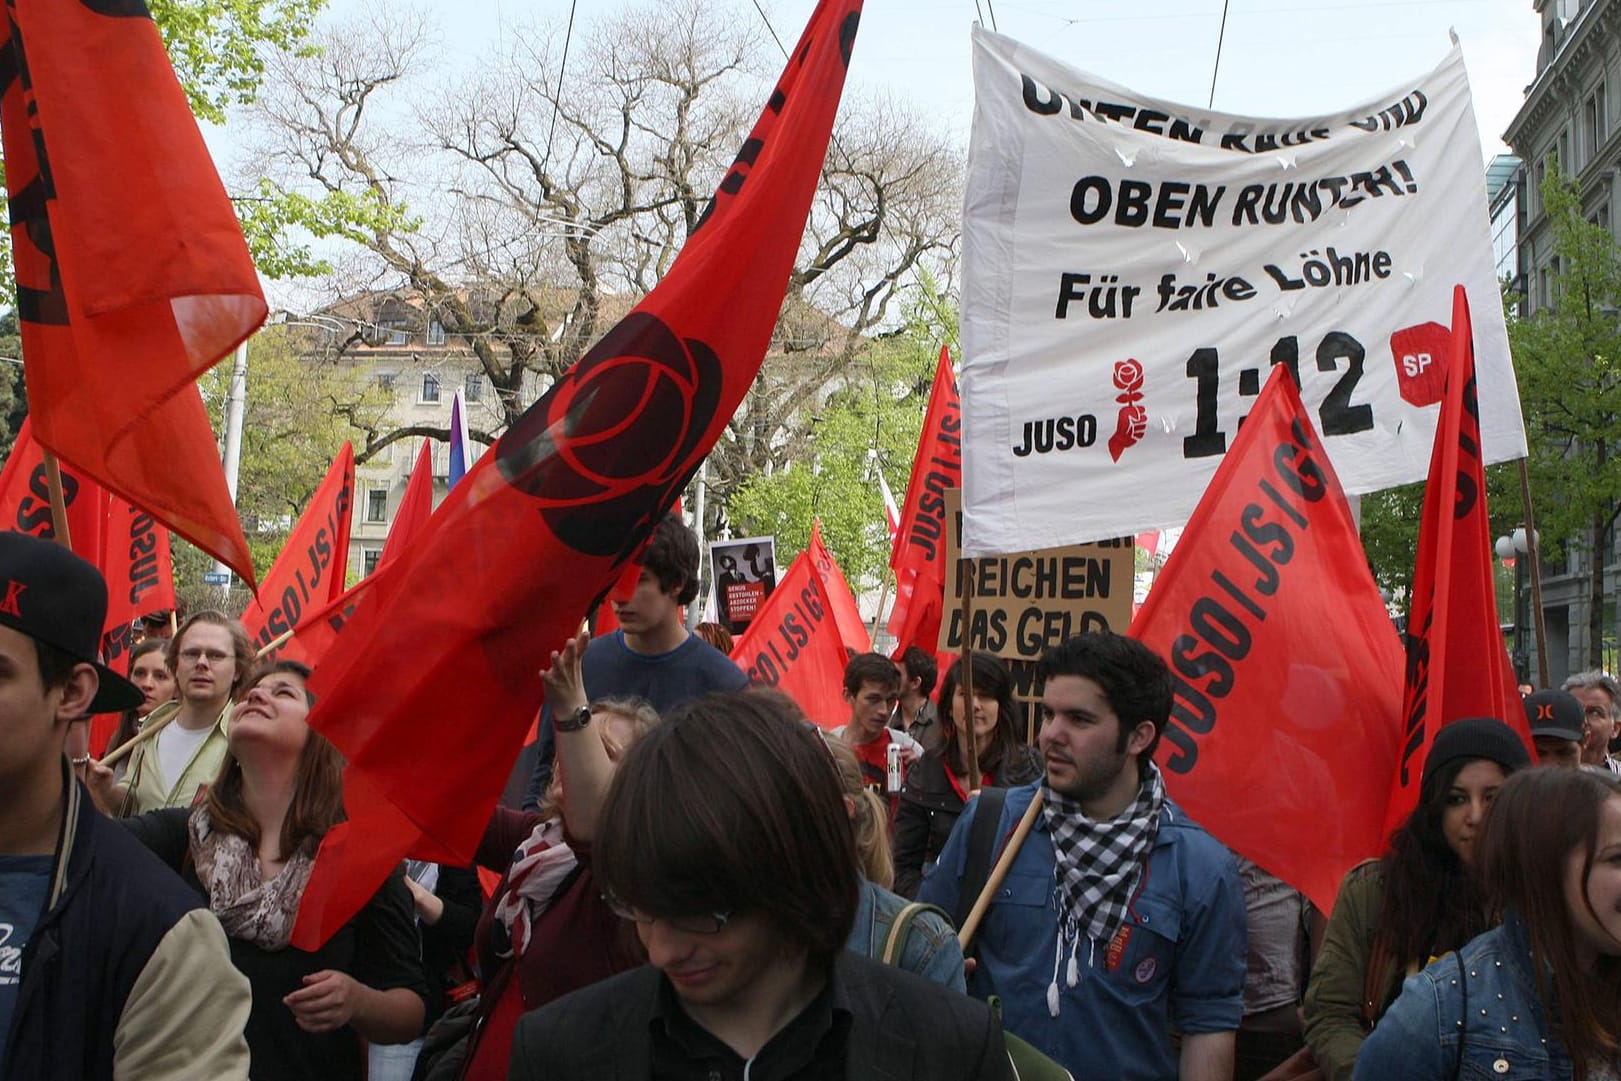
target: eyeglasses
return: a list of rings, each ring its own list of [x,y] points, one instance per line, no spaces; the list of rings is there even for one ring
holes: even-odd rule
[[[219,650],[190,647],[180,651],[178,655],[180,659],[193,663],[205,658],[211,663],[222,663],[233,655]]]
[[[662,922],[668,927],[679,932],[704,935],[713,935],[723,930],[732,917],[731,913],[714,913],[679,916],[657,916],[644,913],[610,899],[608,905],[611,911],[621,918],[649,927],[656,922]]]

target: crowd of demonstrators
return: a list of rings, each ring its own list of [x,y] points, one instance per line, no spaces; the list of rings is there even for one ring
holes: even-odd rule
[[[904,732],[920,745],[924,752],[939,748],[944,738],[937,708],[931,696],[938,680],[939,668],[935,655],[914,645],[906,648],[897,661],[902,680],[899,703],[890,722],[891,726]]]
[[[1621,798],[1621,784],[1606,772],[1539,768],[1509,778],[1500,791],[1477,844],[1480,875],[1502,922],[1408,980],[1397,1000],[1365,1042],[1354,1073],[1358,1081],[1434,1081],[1462,1077],[1496,1077],[1594,1081],[1621,1076]]]
[[[1594,670],[1575,674],[1567,678],[1561,688],[1571,694],[1582,704],[1585,724],[1580,760],[1584,766],[1606,770],[1613,776],[1621,776],[1621,761],[1611,754],[1611,747],[1621,716],[1621,693],[1615,680],[1603,672]]]
[[[576,992],[524,1017],[518,1025],[510,1076],[515,1079],[693,1077],[998,1079],[1012,1077],[998,1024],[987,1006],[915,975],[846,950],[863,891],[849,809],[822,740],[779,695],[746,692],[710,695],[680,709],[640,741],[621,762],[603,807],[594,863],[602,888],[645,945],[650,964]]]
[[[254,991],[245,1033],[252,1057],[250,1076],[257,1079],[361,1081],[366,1075],[362,1042],[407,1043],[420,1033],[426,994],[410,895],[398,867],[354,918],[314,952],[290,946],[293,925],[321,837],[343,817],[340,753],[305,723],[314,701],[305,685],[309,670],[294,661],[272,662],[249,680],[231,719],[228,750],[217,774],[196,807],[163,809],[125,820],[124,826],[203,898],[228,935],[232,960]]]
[[[538,809],[520,812],[497,806],[475,857],[481,866],[502,873],[502,879],[479,920],[475,940],[482,985],[478,1030],[465,1049],[467,1067],[459,1076],[469,1081],[505,1078],[517,1018],[568,993],[639,965],[646,959],[634,933],[606,904],[594,873],[593,847],[601,826],[603,797],[619,757],[658,724],[659,715],[645,702],[604,697],[588,703],[583,661],[596,646],[583,635],[555,653],[542,675],[547,701],[556,707],[552,714],[558,760]]]
[[[903,774],[921,755],[920,745],[908,735],[887,725],[900,700],[901,675],[893,661],[879,653],[870,652],[852,655],[844,669],[842,695],[850,710],[847,722],[833,730],[833,735],[843,741],[854,753],[861,766],[866,783],[876,792],[892,798],[901,787],[890,775],[890,747],[898,747],[898,765]]]
[[[892,891],[894,873],[886,805],[865,782],[859,763],[847,745],[818,733],[832,758],[852,825],[862,880],[861,899],[846,948],[869,957],[884,960],[893,934],[900,936],[893,944],[893,964],[958,991],[965,990],[964,958],[948,915],[919,905],[910,917],[902,916],[908,907],[907,899]],[[789,699],[780,704],[789,712],[799,708]]]
[[[986,652],[971,653],[972,691],[971,712],[964,700],[961,659],[952,664],[940,689],[939,725],[944,739],[911,767],[901,790],[894,823],[895,890],[903,896],[915,898],[926,868],[935,862],[970,795],[967,757],[971,752],[977,760],[981,785],[1011,787],[1029,784],[1043,773],[1038,752],[1022,743],[1016,726],[1019,715],[1011,673],[1004,663]]]
[[[1244,1012],[1246,933],[1243,891],[1231,855],[1167,798],[1159,769],[1151,759],[1172,705],[1172,680],[1164,661],[1135,640],[1105,632],[1077,636],[1048,649],[1037,664],[1042,687],[1040,744],[1045,777],[1007,791],[993,834],[999,841],[1013,833],[1039,793],[1040,811],[984,917],[976,942],[973,994],[1000,996],[1005,1026],[1080,1078],[1220,1080],[1231,1076],[1235,1032]],[[926,876],[918,897],[954,913],[965,902],[963,882],[983,881],[984,870],[967,864],[982,796],[969,802],[938,861]],[[1180,1050],[1172,1049],[1172,1027],[1181,1034]],[[1003,846],[989,845],[986,860]]]
[[[1538,764],[1576,768],[1582,765],[1582,744],[1586,734],[1583,705],[1568,691],[1541,690],[1527,694],[1522,700]]]
[[[1334,906],[1305,1001],[1305,1032],[1316,1061],[1333,1081],[1350,1079],[1363,1041],[1392,1003],[1404,980],[1438,956],[1457,949],[1492,925],[1476,867],[1477,840],[1488,810],[1509,775],[1529,764],[1529,755],[1519,737],[1500,719],[1474,718],[1449,723],[1436,733],[1422,768],[1418,802],[1381,859],[1368,861],[1347,874]]]
[[[247,980],[233,967],[225,935],[201,899],[116,823],[96,813],[63,754],[68,728],[88,714],[136,708],[143,697],[132,685],[94,662],[107,607],[107,587],[96,568],[52,542],[10,532],[0,537],[0,710],[0,1077],[8,1081],[131,1078],[162,1081],[204,1077],[224,1081],[248,1077],[249,1050],[244,1035],[251,1003]]]
[[[731,659],[702,638],[688,632],[682,618],[683,608],[697,600],[700,556],[696,535],[676,514],[668,514],[657,525],[640,557],[635,587],[628,600],[613,594],[610,605],[620,628],[591,640],[583,660],[583,677],[593,696],[642,699],[661,713],[711,690],[738,690],[748,685],[748,676]],[[535,767],[522,803],[523,810],[535,810],[547,788],[555,755],[551,703],[542,707]]]
[[[213,781],[227,755],[228,733],[234,698],[254,668],[255,652],[242,624],[217,610],[202,610],[188,617],[167,645],[166,663],[175,678],[175,700],[157,707],[147,716],[144,727],[157,733],[146,737],[132,753],[121,782],[107,774],[98,774],[97,801],[123,815],[192,806],[199,790]]]

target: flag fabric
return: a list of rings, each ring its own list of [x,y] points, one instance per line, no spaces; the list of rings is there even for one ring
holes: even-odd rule
[[[913,644],[931,653],[936,650],[943,611],[946,574],[946,491],[961,485],[962,455],[960,402],[948,349],[942,348],[892,550],[891,565],[896,577],[896,593],[887,628],[896,640],[895,657]]]
[[[433,511],[433,453],[431,441],[425,438],[406,488],[390,526],[383,550],[378,559],[378,566],[388,563],[416,539]]]
[[[355,477],[353,446],[346,441],[294,527],[258,593],[239,617],[257,649],[262,649],[301,623],[306,616],[337,600],[345,590]],[[277,658],[308,662],[307,642],[296,638],[277,646]]]
[[[32,417],[26,417],[22,423],[12,449],[0,474],[0,528],[52,540],[58,538],[50,503],[44,449],[34,437]],[[102,563],[102,540],[107,514],[107,496],[101,486],[80,470],[58,459],[71,546],[75,553],[99,567]]]
[[[837,612],[841,601],[853,610],[854,603],[841,572],[813,532],[812,543],[795,560],[734,646],[730,657],[748,672],[753,685],[779,690],[795,700],[805,715],[821,727],[832,729],[849,722],[850,708],[842,698],[843,674],[848,660],[847,645]],[[864,636],[848,646],[863,653],[868,647]],[[843,599],[834,595],[841,587]]]
[[[1279,365],[1249,414],[1129,632],[1165,658],[1173,670],[1173,706],[1156,755],[1171,795],[1218,840],[1303,892],[1324,912],[1331,910],[1342,876],[1352,865],[1383,850],[1387,785],[1399,744],[1401,647],[1364,557],[1344,493],[1286,367]]]
[[[871,640],[865,623],[861,618],[858,605],[843,573],[822,540],[819,520],[814,522],[811,536],[807,550],[811,556],[813,566],[825,591],[840,641],[846,647],[859,653],[871,650]]]
[[[102,645],[103,661],[122,672],[129,651],[135,645],[133,623],[145,614],[176,608],[170,534],[153,516],[113,495],[108,498],[100,565],[108,586],[109,603]]]
[[[900,512],[892,492],[882,471],[875,463],[874,470],[876,474],[884,504],[887,529],[893,551],[894,546],[900,530]]]
[[[315,674],[311,687],[320,698],[310,721],[346,755],[345,801],[349,819],[326,835],[302,902],[292,944],[312,949],[349,920],[403,855],[466,864],[542,699],[538,670],[627,566],[718,439],[755,377],[766,352],[818,182],[854,41],[861,0],[821,0],[764,111],[669,271],[651,293],[531,406],[449,494],[421,537],[365,592]]]
[[[1387,832],[1398,827],[1418,803],[1422,767],[1437,728],[1456,720],[1483,716],[1501,718],[1521,736],[1530,752],[1532,741],[1499,625],[1493,570],[1494,553],[1484,477],[1478,392],[1469,305],[1462,285],[1455,289],[1451,338],[1444,393],[1422,511],[1409,614],[1403,709],[1403,739],[1385,820]]]
[[[255,574],[196,380],[262,324],[268,311],[243,236],[155,26],[143,6],[15,0],[0,24],[3,92],[0,121],[11,209],[17,304],[35,439],[103,487],[142,508],[253,583]]]
[[[453,394],[449,446],[448,487],[454,487],[466,474],[471,464],[470,454],[471,444],[467,426],[466,409],[463,390],[459,389]]]

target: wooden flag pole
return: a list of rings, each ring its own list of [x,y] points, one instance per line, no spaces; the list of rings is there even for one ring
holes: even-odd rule
[[[978,790],[981,782],[977,749],[972,718],[974,710],[971,635],[974,584],[973,575],[975,560],[965,557],[959,559],[958,571],[961,590],[961,666],[960,686],[964,704],[963,715],[957,719],[958,731],[958,744],[965,760],[967,788],[970,793]]]
[[[1540,575],[1539,547],[1534,522],[1527,462],[1527,458],[1521,458],[1518,463],[1522,500],[1522,507],[1527,550],[1525,557],[1528,561],[1532,594],[1532,619],[1537,649],[1539,686],[1545,688],[1550,686],[1546,636]]]
[[[1030,804],[997,861],[958,934],[959,945],[966,951],[984,915],[1041,811],[1043,802],[1042,789],[1038,785]]]
[[[99,761],[101,765],[109,768],[124,759],[139,745],[151,739],[179,714],[177,710],[158,723],[146,725],[132,738],[110,752]]]
[[[72,544],[59,462],[53,452],[47,449],[42,449],[43,462],[45,469],[55,537],[58,543],[71,550]]]
[[[266,645],[259,649],[255,655],[256,660],[262,658],[267,654],[279,648],[293,637],[297,628],[293,628],[283,633],[270,641]]]
[[[884,603],[888,599],[890,590],[890,575],[885,574],[882,584],[881,591],[877,607],[873,619],[869,639],[871,645],[875,648],[880,624],[882,619]]]
[[[178,632],[178,620],[177,609],[172,607],[169,612],[169,626],[171,639],[177,636]]]

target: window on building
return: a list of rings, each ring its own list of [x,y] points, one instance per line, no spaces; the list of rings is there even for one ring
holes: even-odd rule
[[[1574,175],[1576,169],[1571,151],[1570,129],[1566,128],[1560,132],[1557,143],[1557,163],[1559,171],[1566,175]]]
[[[394,393],[396,386],[396,374],[391,372],[381,372],[376,375],[376,382],[380,389],[390,394]]]
[[[1534,170],[1533,183],[1529,201],[1533,213],[1539,213],[1543,208],[1542,193],[1548,170],[1547,158],[1537,161]]]
[[[1607,122],[1605,102],[1605,86],[1601,83],[1584,101],[1581,114],[1581,147],[1584,165],[1597,155],[1607,135]]]
[[[427,327],[425,339],[427,346],[441,346],[445,344],[446,337],[444,327],[437,319],[430,319]]]
[[[380,323],[380,335],[386,345],[403,345],[408,343],[409,335],[403,320],[388,320]]]
[[[368,576],[375,571],[382,553],[382,548],[363,548],[363,576]]]
[[[467,402],[481,402],[484,390],[484,376],[480,373],[471,373],[466,376],[464,397]]]
[[[424,403],[436,403],[440,401],[440,384],[437,375],[430,373],[424,373],[422,385],[420,401]]]
[[[377,488],[367,492],[366,521],[369,523],[384,523],[387,519],[387,489]]]

